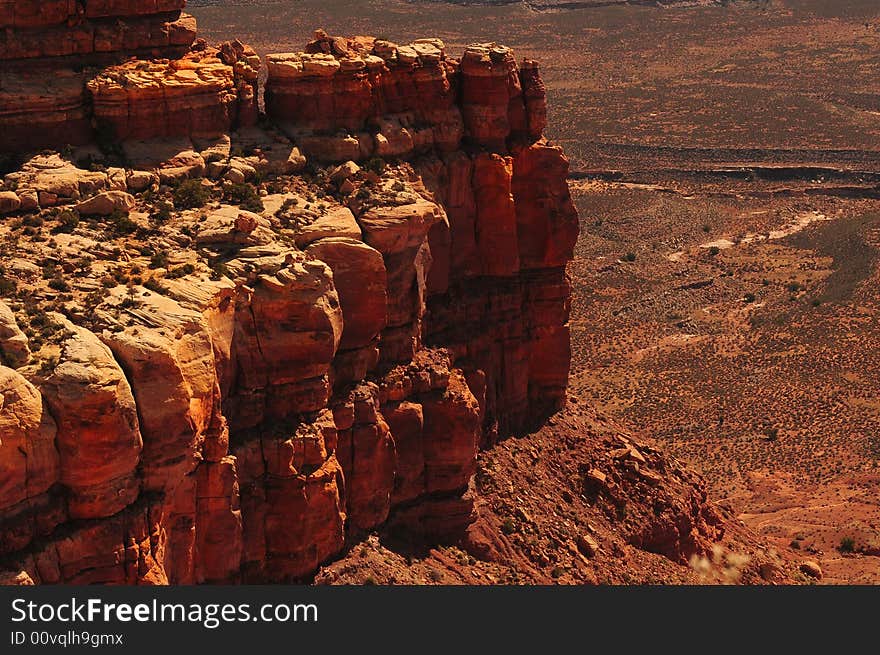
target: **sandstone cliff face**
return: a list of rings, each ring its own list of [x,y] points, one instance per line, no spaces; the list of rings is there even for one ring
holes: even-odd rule
[[[181,11],[185,5],[185,0],[126,1],[88,0],[3,0],[0,5],[0,60],[108,53],[116,51],[177,52],[185,51],[195,38],[195,20]]]
[[[170,61],[146,62],[135,60],[105,69],[87,83],[96,125],[119,140],[148,139],[172,136],[214,136],[230,132],[234,127],[251,125],[255,122],[257,111],[256,83],[260,66],[259,57],[250,49],[234,41],[217,50],[200,50]]]
[[[460,60],[447,57],[442,40],[423,38],[405,46],[367,38],[346,39],[333,38],[320,31],[304,53],[269,54],[266,93],[267,114],[301,144],[306,154],[325,161],[355,160],[372,156],[404,157],[427,152],[449,153],[459,149],[463,141],[495,151],[505,151],[513,141],[528,142],[540,139],[546,120],[546,99],[535,62],[526,61],[521,72],[510,49],[493,43],[469,46]]]
[[[0,152],[83,145],[97,137],[107,140],[176,135],[223,134],[237,126],[254,124],[257,113],[256,82],[260,61],[253,52],[235,41],[215,51],[206,51],[203,42],[196,44],[196,19],[182,12],[186,0],[116,1],[93,0],[3,1],[0,5],[0,116],[5,129],[0,134]],[[126,60],[133,54],[149,57],[172,57],[172,60],[133,60],[124,65],[100,68]]]
[[[318,33],[303,53],[269,56],[266,111],[281,132],[255,127],[258,59],[237,41],[212,50],[200,44],[177,60],[128,61],[79,79],[92,107],[88,122],[121,138],[127,166],[86,172],[56,156],[40,155],[8,177],[11,212],[40,212],[57,221],[65,204],[106,205],[111,218],[56,232],[51,258],[43,245],[23,242],[17,261],[40,259],[44,278],[21,263],[0,272],[34,288],[34,300],[19,295],[0,316],[0,354],[8,367],[0,369],[0,560],[12,579],[49,583],[175,583],[292,581],[306,578],[343,549],[347,538],[384,525],[427,541],[458,539],[474,519],[473,479],[479,446],[536,424],[563,404],[569,368],[567,265],[577,236],[577,216],[566,187],[567,159],[540,136],[547,114],[536,64],[518,66],[510,49],[492,44],[469,47],[460,61],[447,57],[443,43],[429,38],[404,47],[370,38],[341,39]],[[199,210],[179,208],[160,219],[147,199],[185,178],[204,176],[203,187],[224,195],[259,175],[271,176],[258,207],[241,208],[227,199]],[[66,287],[72,301],[58,306],[56,268],[83,251],[95,253],[84,279]],[[132,9],[121,3],[86,3],[85,22]],[[21,30],[56,24],[48,6]],[[43,298],[67,314],[39,314]],[[155,12],[176,12],[182,7],[159,2]],[[135,231],[140,247],[119,236]],[[168,146],[174,156],[159,156],[155,149]],[[34,342],[33,325],[47,335]]]
[[[394,214],[352,204],[367,243],[385,255],[390,294],[397,302],[382,338],[382,359],[390,362],[407,360],[422,342],[451,347],[467,369],[486,373],[489,431],[514,432],[560,406],[568,376],[568,287],[563,268],[572,256],[579,226],[566,183],[568,163],[560,150],[540,140],[546,121],[546,98],[536,62],[526,61],[520,70],[510,49],[493,43],[469,46],[460,60],[448,58],[442,41],[426,39],[402,47],[382,40],[332,38],[320,32],[304,52],[268,56],[267,113],[311,156],[320,160],[365,159],[374,156],[416,157],[417,185],[443,209],[444,217],[427,217],[418,204],[400,204]],[[425,229],[432,262],[424,268],[419,250]],[[400,217],[404,230],[387,230]]]
[[[69,490],[68,509],[71,518],[97,518],[113,515],[133,502],[140,493],[140,479],[136,471],[143,444],[138,422],[135,402],[128,381],[107,347],[90,331],[74,326],[59,316],[57,320],[65,332],[60,348],[58,365],[46,367],[32,374],[57,423],[56,444],[59,454],[60,473],[59,480]]]

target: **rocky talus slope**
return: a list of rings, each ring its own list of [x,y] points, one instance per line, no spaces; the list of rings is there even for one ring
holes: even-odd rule
[[[198,40],[181,3],[85,2],[0,4],[6,37],[0,95],[6,173],[0,197],[0,576],[5,582],[151,584],[305,581],[371,531],[390,531],[412,543],[459,543],[490,560],[502,554],[478,508],[490,491],[475,479],[480,447],[535,428],[564,405],[569,366],[569,286],[565,271],[579,231],[567,184],[568,161],[542,137],[547,110],[537,63],[517,63],[508,47],[476,44],[454,59],[435,38],[402,46],[370,38],[337,38],[319,32],[304,52],[267,56],[266,116],[258,113],[260,57],[235,40],[213,48]],[[711,549],[722,523],[690,477],[676,473],[659,520],[641,522],[629,542],[680,563]],[[636,492],[644,505],[665,470],[624,439],[611,450],[612,461],[578,469],[577,493],[617,508]],[[98,38],[110,24],[120,27],[122,40]],[[39,49],[54,35],[74,47]],[[641,483],[632,489],[619,481],[633,474]],[[553,559],[536,549],[539,566]]]

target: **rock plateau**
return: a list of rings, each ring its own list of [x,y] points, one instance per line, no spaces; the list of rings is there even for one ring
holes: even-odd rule
[[[579,231],[567,185],[568,161],[542,137],[547,108],[536,62],[518,63],[509,47],[476,44],[454,59],[437,38],[401,45],[366,37],[338,38],[319,31],[303,52],[268,55],[265,118],[258,113],[260,57],[236,40],[212,47],[199,40],[181,1],[0,3],[0,117],[7,172],[0,202],[5,236],[0,311],[0,558],[10,580],[44,583],[217,583],[303,580],[342,551],[348,537],[386,526],[418,540],[458,541],[475,520],[473,480],[480,446],[535,426],[564,404],[569,365],[569,286],[565,271]]]

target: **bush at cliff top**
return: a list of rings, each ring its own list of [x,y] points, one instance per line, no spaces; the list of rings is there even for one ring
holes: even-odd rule
[[[210,191],[198,180],[185,180],[173,191],[173,200],[176,209],[191,209],[203,207],[208,201],[210,197]]]

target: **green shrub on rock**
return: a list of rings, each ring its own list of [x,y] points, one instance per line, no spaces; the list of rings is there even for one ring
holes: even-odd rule
[[[172,197],[176,209],[193,209],[202,207],[207,203],[210,198],[210,191],[204,186],[200,180],[193,179],[183,181],[174,189]]]

